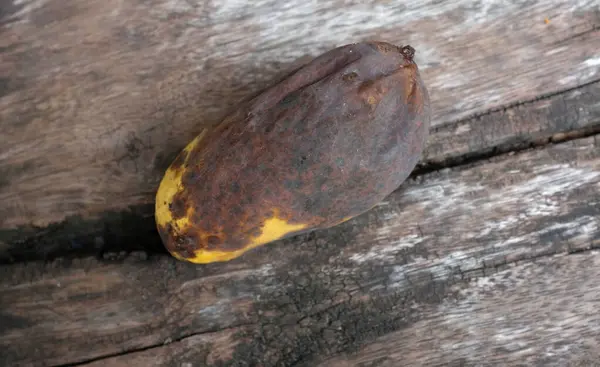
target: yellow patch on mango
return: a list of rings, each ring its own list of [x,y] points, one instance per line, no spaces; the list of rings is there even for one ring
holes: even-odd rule
[[[260,236],[254,238],[250,244],[250,246],[254,246],[259,245],[279,239],[288,234],[297,231],[302,230],[308,226],[305,224],[291,224],[285,220],[281,219],[274,215],[273,217],[266,220],[264,225]]]
[[[162,179],[156,194],[155,203],[155,219],[158,226],[165,226],[169,223],[180,229],[188,225],[191,215],[189,207],[187,215],[175,221],[169,207],[174,197],[182,188],[182,179],[184,171],[184,167],[188,160],[190,152],[197,147],[206,134],[207,130],[205,129],[183,149],[180,155],[185,155],[182,165],[175,167],[172,165],[167,169],[165,174]]]
[[[171,165],[166,171],[157,191],[155,202],[155,220],[158,226],[165,227],[169,224],[177,231],[181,231],[191,226],[190,219],[193,214],[193,207],[187,208],[186,215],[178,219],[174,219],[170,209],[170,205],[175,195],[183,189],[182,184],[182,180],[186,165],[188,161],[190,152],[197,147],[206,134],[207,130],[203,130],[200,134],[185,147],[179,155],[183,155],[183,163],[178,166]],[[191,258],[186,258],[176,252],[171,252],[172,255],[179,260],[201,264],[231,260],[254,248],[281,238],[290,233],[306,228],[308,224],[291,224],[286,220],[278,216],[278,212],[275,208],[273,217],[266,219],[260,235],[252,238],[244,248],[233,251],[207,250],[199,250],[195,251],[195,256]],[[176,160],[181,157],[177,156]]]
[[[248,244],[242,249],[231,251],[207,250],[199,250],[195,251],[195,256],[191,258],[184,258],[179,255],[173,254],[176,258],[194,263],[203,264],[207,263],[228,261],[240,256],[244,253],[250,250],[273,241],[283,238],[284,236],[293,232],[301,230],[307,227],[307,224],[291,224],[287,221],[277,216],[277,210],[274,210],[275,215],[265,221],[260,235],[252,238]]]

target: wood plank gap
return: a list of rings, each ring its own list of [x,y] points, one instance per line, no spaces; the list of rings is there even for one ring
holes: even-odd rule
[[[559,132],[546,137],[529,137],[529,139],[519,139],[515,137],[507,142],[493,146],[483,150],[462,154],[464,155],[450,156],[440,162],[431,161],[426,160],[418,164],[409,177],[416,178],[440,170],[470,165],[474,163],[507,154],[516,154],[533,149],[541,149],[550,144],[557,144],[574,140],[581,139],[600,134],[600,119],[583,128],[563,132]]]
[[[491,115],[495,113],[502,112],[519,107],[533,104],[540,101],[546,100],[573,92],[579,89],[593,85],[600,82],[600,77],[587,82],[579,84],[575,86],[548,93],[544,93],[539,95],[534,98],[518,101],[497,107],[489,109],[479,113],[475,113],[462,118],[451,121],[442,125],[433,126],[430,133],[434,134],[438,132],[460,124],[463,124],[472,121],[476,121],[482,118],[482,117]]]

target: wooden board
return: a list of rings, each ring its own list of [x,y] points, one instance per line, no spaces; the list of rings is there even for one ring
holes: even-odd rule
[[[581,254],[556,256],[508,266],[505,270],[452,285],[448,290],[457,296],[432,305],[419,304],[416,312],[418,320],[407,327],[389,333],[350,353],[319,361],[298,361],[294,366],[342,367],[455,366],[501,366],[600,367],[600,317],[597,311],[600,294],[600,252],[594,251]],[[235,330],[226,330],[197,335],[163,346],[110,358],[82,365],[87,367],[172,366],[208,366],[223,358],[230,358],[235,340]],[[193,356],[204,350],[205,356],[200,361]]]
[[[339,356],[315,365],[323,367],[368,366],[376,367],[419,366],[547,366],[600,367],[600,316],[597,311],[600,300],[600,253],[595,251],[590,253],[557,256],[536,260],[532,263],[522,263],[495,274],[474,279],[468,283],[454,288],[458,295],[456,300],[446,301],[437,306],[422,310],[420,320],[407,328],[387,334],[366,347],[358,350],[351,356]]]
[[[465,339],[454,352],[431,349],[432,361],[455,361],[468,356],[473,347],[473,359],[490,350],[505,354],[507,362],[523,356],[535,361],[544,361],[547,356],[525,349],[518,354],[519,343],[504,338],[520,323],[539,330],[535,350],[547,350],[564,358],[586,358],[584,346],[597,350],[600,330],[580,325],[581,320],[595,324],[590,304],[600,296],[595,285],[597,257],[582,263],[587,268],[556,259],[557,273],[525,267],[500,275],[502,279],[485,303],[472,305],[472,313],[460,320],[460,311],[469,305],[469,298],[487,295],[471,280],[554,254],[581,252],[600,247],[600,139],[598,135],[480,161],[416,177],[373,210],[333,229],[274,243],[229,263],[197,266],[162,256],[145,259],[141,254],[103,263],[94,259],[64,260],[47,264],[31,263],[0,267],[0,347],[3,365],[48,365],[103,360],[137,351],[140,362],[156,356],[169,365],[188,363],[213,366],[259,363],[265,366],[313,365],[330,356],[339,363],[368,357],[377,348],[394,348],[391,336],[419,334],[412,340],[397,341],[410,357],[421,358],[418,347],[436,345],[435,334],[440,333],[439,346],[450,344],[453,334]],[[574,317],[554,326],[539,323],[541,315],[511,305],[516,311],[495,322],[512,329],[480,329],[501,311],[500,305],[485,311],[480,308],[502,298],[527,305],[535,304],[534,294],[540,294],[539,305],[563,312],[550,314],[552,320],[572,309]],[[482,334],[496,338],[490,342],[471,346]],[[561,330],[568,332],[562,340],[543,338]],[[448,324],[432,329],[442,317]],[[522,295],[528,281],[530,296]],[[360,356],[339,356],[358,351]],[[469,324],[478,329],[469,333]],[[559,291],[571,287],[573,293]]]
[[[345,2],[329,0],[319,2],[260,0],[248,4],[238,1],[122,0],[6,0],[0,16],[0,121],[2,129],[0,152],[0,226],[5,249],[15,242],[14,232],[5,232],[18,226],[42,226],[42,232],[19,230],[26,235],[55,233],[68,227],[68,233],[85,233],[136,217],[152,202],[157,183],[174,154],[204,127],[214,125],[242,99],[256,92],[304,57],[312,57],[337,45],[367,39],[381,39],[400,44],[409,43],[417,49],[417,59],[432,96],[435,127],[440,128],[465,118],[591,83],[600,79],[600,8],[597,0],[471,1],[389,1]],[[52,252],[56,246],[95,247],[95,233],[89,246],[71,238],[66,244],[28,242],[22,238],[19,246],[34,254]],[[90,217],[102,219],[102,223],[80,227]],[[67,217],[71,222],[58,224]]]

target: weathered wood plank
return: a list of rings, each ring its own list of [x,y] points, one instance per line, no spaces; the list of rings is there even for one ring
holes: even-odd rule
[[[587,134],[600,131],[600,81],[582,87],[533,102],[486,114],[475,119],[471,119],[433,129],[422,163],[415,173],[459,163],[488,155],[517,150],[534,145],[571,138],[577,134]],[[141,250],[161,253],[164,249],[157,234],[153,216],[153,204],[139,206],[124,212],[106,212],[98,219],[83,220],[77,217],[47,228],[22,228],[0,231],[0,261],[6,262],[28,260],[72,254],[86,255],[100,251],[118,252],[122,251]]]
[[[105,366],[117,367],[124,366],[143,366],[152,367],[157,366],[198,367],[211,366],[220,361],[229,359],[233,356],[235,347],[238,344],[236,334],[242,332],[246,332],[247,328],[239,327],[216,332],[192,336],[173,343],[168,343],[163,346],[151,349],[145,352],[136,352],[125,354],[125,355],[82,364],[82,366],[92,367]],[[235,366],[245,364],[241,361]],[[200,358],[196,357],[199,355],[203,356]]]
[[[597,0],[562,0],[390,1],[346,2],[331,0],[317,2],[264,0],[251,2],[155,0],[119,1],[9,0],[0,19],[0,115],[3,142],[0,146],[0,202],[0,229],[23,225],[45,226],[73,215],[90,216],[151,202],[161,173],[175,153],[205,126],[212,126],[241,99],[267,85],[274,75],[286,70],[297,58],[310,57],[339,44],[375,38],[416,46],[424,79],[431,90],[436,126],[505,105],[568,89],[600,78],[600,5]]]
[[[478,278],[455,289],[460,295],[456,299],[422,311],[421,320],[407,328],[385,335],[366,347],[358,349],[353,356],[339,356],[312,366],[334,367],[358,366],[387,367],[406,365],[415,366],[564,366],[595,367],[600,366],[600,315],[597,311],[600,300],[600,252],[594,251],[581,254],[562,255],[536,260],[532,263],[523,263],[492,275]],[[182,356],[186,353],[178,353],[171,356]],[[119,365],[120,360],[116,359],[114,365]]]
[[[236,361],[261,362],[268,366],[287,365],[354,349],[368,341],[422,321],[422,310],[442,304],[458,297],[453,287],[469,279],[502,269],[512,263],[563,252],[581,251],[600,246],[600,137],[595,136],[494,158],[488,161],[427,174],[416,178],[373,210],[333,229],[274,243],[228,263],[196,266],[160,256],[146,260],[129,257],[119,264],[100,264],[90,258],[46,265],[32,263],[0,267],[0,310],[5,329],[0,335],[0,348],[6,365],[51,364],[74,362],[160,345],[194,335],[223,331],[207,338],[211,342],[179,357],[204,359],[213,348]],[[219,346],[213,338],[228,340],[227,347]]]
[[[600,315],[597,311],[600,298],[600,252],[594,251],[581,254],[561,255],[508,266],[505,270],[454,285],[448,290],[456,294],[454,299],[446,300],[436,305],[419,305],[418,320],[406,328],[388,333],[369,344],[354,351],[320,361],[297,362],[294,366],[346,367],[451,366],[499,366],[600,367]],[[142,366],[214,366],[220,360],[231,359],[236,343],[235,332],[240,332],[241,328],[194,336],[167,345],[83,365],[87,367],[111,366],[115,367]]]
[[[452,165],[467,160],[492,154],[499,154],[569,138],[570,133],[598,133],[600,126],[600,81],[585,86],[531,102],[492,112],[473,118],[432,129],[427,148],[423,155],[421,166]]]

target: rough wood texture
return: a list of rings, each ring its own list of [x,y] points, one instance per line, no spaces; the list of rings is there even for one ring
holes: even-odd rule
[[[562,255],[509,266],[504,270],[453,285],[448,290],[456,294],[455,298],[432,305],[418,305],[418,321],[407,327],[378,338],[370,344],[355,351],[316,363],[312,361],[297,363],[293,366],[344,367],[453,366],[536,366],[559,367],[600,367],[600,353],[597,346],[600,341],[600,317],[597,311],[600,294],[600,253],[595,251],[582,254]],[[164,346],[86,364],[85,367],[176,366],[199,366],[214,365],[216,361],[230,358],[235,343],[235,330],[225,330],[191,337]],[[206,350],[206,358],[200,362],[193,356],[199,350]]]
[[[164,256],[145,260],[129,256],[124,262],[100,264],[90,259],[59,262],[46,265],[32,263],[0,267],[1,350],[4,365],[45,365],[83,361],[153,347],[166,366],[193,363],[212,366],[262,362],[266,366],[308,366],[327,356],[355,351],[368,342],[386,343],[386,334],[418,332],[418,325],[428,326],[427,333],[464,337],[460,349],[451,353],[439,348],[440,359],[476,357],[496,347],[511,361],[522,355],[543,362],[547,356],[515,349],[515,341],[503,338],[511,330],[480,328],[468,335],[469,322],[488,321],[501,309],[480,310],[475,303],[472,320],[451,317],[469,304],[469,297],[486,295],[475,288],[469,295],[469,279],[491,274],[517,263],[558,253],[584,251],[600,246],[600,138],[593,136],[516,154],[510,154],[454,169],[439,171],[418,177],[373,210],[334,229],[268,245],[229,263],[195,267]],[[536,346],[566,358],[587,358],[583,348],[586,344],[597,349],[600,329],[582,325],[575,317],[554,326],[567,332],[560,348],[561,340],[543,338],[553,331],[532,312],[523,310],[496,322],[514,328],[515,315],[523,315],[522,323],[541,332]],[[594,261],[570,279],[558,273],[577,266],[556,269],[556,278],[533,278],[521,282],[558,282],[529,292],[545,293],[581,284],[586,288],[537,300],[541,306],[548,302],[548,310],[575,310],[589,314],[592,301],[600,296],[591,279],[595,279]],[[505,295],[516,301],[523,289],[507,287],[521,277],[507,275]],[[436,341],[420,335],[415,341],[398,341],[408,348],[419,348],[419,341],[435,345]],[[491,335],[496,341],[468,346],[482,335]],[[437,325],[427,317],[446,317],[447,324]],[[163,343],[176,342],[162,352]],[[525,305],[535,300],[521,296]],[[596,318],[584,318],[594,326]],[[588,299],[575,298],[579,291]],[[458,305],[454,314],[449,304]],[[366,356],[373,349],[363,349]]]
[[[457,300],[443,302],[438,306],[424,309],[419,320],[410,327],[385,335],[367,347],[357,350],[355,355],[334,358],[315,365],[322,367],[368,366],[372,367],[425,366],[514,366],[600,367],[600,315],[597,311],[600,300],[600,252],[571,255],[560,255],[514,266],[490,276],[484,276],[452,289],[458,292]]]
[[[600,132],[600,81],[582,87],[496,111],[490,111],[477,117],[464,120],[433,129],[430,136],[427,149],[424,153],[421,166],[431,169],[440,165],[449,166],[488,155],[499,154],[569,138],[574,134],[590,134]]]
[[[56,223],[71,215],[95,215],[151,201],[162,172],[176,152],[205,126],[212,126],[241,99],[266,86],[275,75],[289,68],[298,58],[314,56],[339,44],[374,38],[415,46],[424,79],[431,91],[435,127],[495,108],[582,85],[600,78],[600,6],[596,0],[561,0],[398,1],[343,2],[334,0],[316,2],[263,0],[247,3],[232,0],[222,1],[137,0],[131,1],[67,0],[5,0],[0,18],[0,118],[3,138],[0,147],[0,228]]]

